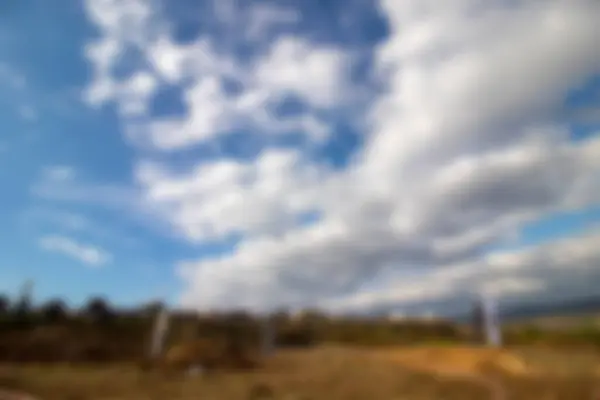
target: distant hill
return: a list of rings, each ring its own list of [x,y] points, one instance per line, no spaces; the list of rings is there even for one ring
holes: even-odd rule
[[[600,296],[590,296],[588,297],[565,301],[549,303],[529,304],[516,307],[509,307],[501,313],[504,320],[518,320],[530,318],[541,317],[579,315],[591,314],[600,312]]]
[[[502,320],[508,322],[518,321],[528,319],[558,316],[574,316],[600,313],[600,295],[596,295],[573,299],[560,301],[546,302],[541,302],[500,306],[500,315]],[[456,317],[456,321],[465,322],[470,320],[471,316],[467,314],[463,314]]]

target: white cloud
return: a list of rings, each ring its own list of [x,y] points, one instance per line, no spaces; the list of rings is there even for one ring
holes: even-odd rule
[[[290,304],[326,304],[333,308],[371,307],[445,299],[469,287],[480,287],[503,296],[537,295],[556,286],[569,267],[564,255],[577,250],[591,270],[599,264],[592,245],[597,239],[576,238],[556,245],[556,253],[542,247],[515,254],[481,256],[490,245],[511,238],[522,224],[562,211],[583,208],[600,203],[600,138],[573,143],[562,120],[564,97],[600,69],[600,49],[594,40],[600,36],[600,5],[593,1],[503,2],[383,0],[380,8],[390,22],[391,34],[376,52],[375,63],[385,93],[372,99],[372,109],[351,111],[364,118],[364,146],[347,169],[339,171],[312,162],[298,150],[265,149],[255,161],[205,160],[185,172],[149,159],[137,167],[135,177],[146,204],[191,242],[204,242],[237,233],[244,237],[232,253],[215,259],[188,260],[179,266],[187,285],[181,299],[185,304],[206,307],[249,306],[259,308]],[[119,45],[141,42],[155,70],[157,86],[163,81],[182,83],[187,112],[182,119],[152,119],[136,138],[138,142],[150,141],[161,150],[182,149],[240,128],[264,135],[315,126],[313,138],[327,136],[328,127],[319,113],[283,120],[269,111],[269,105],[288,94],[298,96],[314,110],[342,113],[356,91],[347,75],[349,56],[342,50],[287,35],[272,41],[254,62],[239,63],[233,55],[220,52],[207,36],[187,45],[174,44],[166,31],[155,35],[143,22],[141,29],[122,31],[105,22],[105,40],[117,40]],[[240,82],[241,90],[232,94],[223,86],[228,78]],[[378,276],[390,277],[381,288],[368,284]],[[320,216],[309,225],[299,223],[308,213]],[[539,270],[524,267],[545,254]],[[408,270],[420,273],[407,276]]]
[[[306,132],[312,139],[321,139],[328,134],[327,123],[318,115],[310,112],[301,116],[275,118],[269,108],[291,94],[298,96],[310,107],[321,109],[336,109],[349,100],[346,90],[352,59],[342,51],[330,46],[312,44],[305,39],[289,36],[261,43],[261,51],[247,63],[238,62],[232,54],[224,54],[221,47],[207,37],[201,37],[189,44],[178,44],[171,38],[165,22],[151,3],[130,0],[117,4],[88,1],[88,14],[104,33],[101,38],[86,47],[86,56],[95,69],[95,77],[85,94],[90,104],[98,107],[114,101],[122,114],[123,121],[134,143],[149,142],[160,149],[178,149],[209,140],[221,134],[243,129],[267,133]],[[246,29],[254,38],[261,38],[272,26],[286,22],[292,24],[297,20],[290,10],[257,5],[251,7],[243,14],[225,12],[227,22],[235,21],[231,28],[234,41],[247,40]],[[162,81],[182,85],[182,99],[186,107],[186,114],[182,117],[165,117],[155,118],[149,114],[148,105]],[[112,71],[127,51],[139,53],[139,67],[131,66],[135,71],[125,78],[116,76]],[[228,80],[233,80],[241,87],[238,93],[230,93],[224,88]],[[274,15],[285,14],[286,18],[275,23]],[[126,21],[132,25],[124,29],[122,21]]]
[[[529,134],[528,125],[542,122],[552,122],[552,113],[558,110],[570,88],[581,84],[600,68],[600,50],[593,44],[600,31],[598,25],[593,22],[600,11],[598,5],[590,1],[569,2],[561,1],[522,3],[512,6],[502,2],[491,2],[476,13],[467,11],[474,5],[468,1],[456,1],[449,9],[423,6],[424,11],[417,17],[405,9],[411,1],[386,1],[384,6],[397,32],[381,49],[380,60],[390,71],[390,93],[380,102],[374,125],[379,138],[367,152],[374,162],[390,164],[381,168],[396,169],[418,158],[428,162],[441,162],[461,151],[475,150],[490,146],[504,145]],[[389,149],[398,149],[396,157],[382,157]],[[397,126],[402,126],[402,137],[397,134]]]
[[[185,117],[153,119],[149,124],[150,138],[156,147],[167,149],[176,149],[212,139],[218,135],[242,129],[268,134],[288,133],[296,131],[303,132],[313,139],[321,139],[327,136],[328,127],[317,114],[310,113],[291,117],[275,117],[270,109],[272,105],[293,94],[307,103],[309,107],[330,109],[343,106],[345,82],[349,80],[347,68],[351,61],[342,52],[332,48],[315,47],[303,40],[285,37],[274,42],[269,52],[251,69],[236,65],[232,59],[219,55],[211,45],[203,40],[189,46],[177,46],[164,40],[148,55],[167,79],[179,81],[187,76],[190,83],[185,86],[183,97],[187,110]],[[225,87],[225,79],[232,79],[240,85],[240,93],[229,94]],[[147,133],[142,130],[142,137],[147,139]]]
[[[317,178],[316,171],[307,170],[301,166],[297,153],[272,151],[264,154],[254,164],[224,159],[214,163],[199,166],[187,174],[179,176],[169,172],[154,164],[142,164],[138,170],[137,178],[144,190],[146,201],[159,207],[161,212],[179,230],[191,240],[202,240],[218,238],[234,233],[279,232],[292,225],[302,213],[311,211],[311,198],[314,194],[314,183]],[[289,196],[281,196],[282,191],[289,191]]]
[[[291,25],[300,21],[301,15],[297,10],[284,8],[271,5],[268,6],[263,4],[258,3],[250,9],[247,27],[245,35],[252,40],[264,40],[272,28],[279,25]]]
[[[122,86],[120,95],[122,100],[122,109],[124,114],[134,116],[146,114],[149,102],[157,86],[157,81],[154,76],[147,72],[139,72],[134,75]]]
[[[258,85],[262,90],[274,95],[296,94],[305,99],[311,104],[318,107],[330,107],[343,100],[344,84],[348,82],[346,75],[350,60],[343,52],[334,48],[317,48],[304,41],[289,37],[284,37],[276,42],[270,50],[269,55],[258,63],[255,73]]]
[[[76,174],[75,169],[69,166],[61,165],[53,166],[46,167],[43,171],[43,178],[48,181],[51,181],[52,183],[69,181],[74,178]]]
[[[388,305],[393,306],[424,302],[451,302],[457,298],[469,298],[483,292],[491,294],[503,302],[510,302],[535,297],[540,301],[572,296],[574,288],[580,288],[581,282],[598,276],[600,263],[600,232],[596,230],[583,233],[575,237],[562,239],[516,251],[507,251],[492,254],[470,262],[449,265],[444,268],[424,274],[405,282],[394,281],[375,291],[367,291],[336,299],[326,305],[334,309],[367,309],[377,306]]]
[[[66,209],[59,208],[43,207],[30,207],[21,214],[21,223],[28,235],[34,236],[39,235],[44,232],[54,232],[63,233],[91,240],[102,245],[129,249],[139,249],[143,247],[142,241],[128,230],[113,225],[79,212],[70,211]]]
[[[46,251],[59,253],[88,265],[96,267],[103,265],[110,261],[112,257],[111,254],[100,248],[91,245],[80,243],[75,240],[74,239],[62,236],[47,236],[40,239],[39,242],[40,248]]]
[[[133,0],[118,2],[110,0],[86,2],[88,14],[91,19],[102,31],[102,38],[87,45],[84,52],[94,68],[94,80],[84,95],[86,99],[92,106],[100,106],[108,101],[116,100],[122,113],[126,116],[132,115],[136,116],[145,112],[147,104],[156,88],[155,77],[145,70],[135,72],[132,76],[118,77],[114,76],[114,69],[127,51],[136,46],[143,46],[153,34],[154,29],[159,29],[152,2]]]
[[[148,43],[145,55],[162,78],[171,83],[179,83],[184,80],[195,82],[204,75],[239,79],[243,80],[247,79],[244,70],[234,62],[231,55],[219,53],[212,42],[204,38],[200,38],[194,42],[187,44],[180,44],[175,42],[166,34],[162,34],[155,40]]]
[[[224,132],[236,126],[239,121],[231,118],[233,105],[225,93],[220,80],[212,75],[198,81],[185,92],[185,99],[189,112],[183,119],[176,120],[170,119],[157,121],[150,125],[151,134],[150,138],[158,148],[178,148],[185,147],[191,144],[205,140]]]

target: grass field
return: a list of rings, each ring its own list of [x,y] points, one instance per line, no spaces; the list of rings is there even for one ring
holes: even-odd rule
[[[24,366],[0,365],[0,387],[30,393],[40,399],[55,400],[186,399],[244,400],[257,399],[322,400],[426,400],[449,399],[463,400],[488,399],[575,400],[598,399],[595,395],[600,393],[600,356],[588,353],[575,354],[536,350],[522,350],[493,352],[482,349],[438,347],[418,348],[393,348],[375,351],[335,347],[323,347],[310,350],[281,352],[271,358],[258,371],[242,373],[216,373],[202,376],[168,375],[157,371],[144,373],[134,366],[88,367],[60,365],[46,366]]]
[[[575,329],[587,327],[593,327],[597,328],[600,327],[600,315],[594,314],[587,314],[583,315],[572,315],[558,316],[534,318],[512,324],[512,325],[517,327],[525,325],[531,326],[535,326],[542,329],[548,330],[569,331]],[[509,323],[504,326],[511,326]]]

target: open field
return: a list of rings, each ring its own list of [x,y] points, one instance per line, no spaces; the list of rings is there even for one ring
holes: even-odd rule
[[[599,399],[594,396],[600,392],[600,356],[589,353],[561,353],[544,350],[493,351],[463,347],[437,347],[391,348],[375,350],[326,346],[308,350],[282,351],[267,361],[263,367],[253,372],[235,373],[217,372],[202,376],[169,375],[158,371],[143,372],[131,364],[108,367],[53,365],[24,366],[0,365],[0,387],[24,391],[46,400],[192,399],[247,400],[253,399],[354,400],[426,400],[449,399],[464,400],[489,399],[574,400]]]
[[[147,360],[151,334],[158,308],[144,307],[133,310],[113,309],[97,299],[81,310],[66,312],[55,304],[30,309],[11,307],[0,320],[0,399],[6,400],[1,390],[29,393],[41,400],[117,400],[121,399],[190,400],[194,399],[237,400],[267,399],[278,400],[439,400],[443,399],[470,400],[484,399],[501,400],[600,400],[600,330],[584,321],[565,330],[559,330],[531,327],[531,320],[520,327],[507,327],[504,337],[508,349],[496,350],[469,346],[476,338],[468,327],[444,320],[399,320],[336,317],[309,311],[298,317],[282,312],[272,317],[274,340],[279,352],[265,360],[261,356],[262,323],[256,316],[238,312],[220,314],[172,313],[163,358],[152,363]],[[200,363],[210,369],[206,374],[191,376],[177,369]]]
[[[565,331],[589,327],[600,327],[600,314],[585,314],[583,315],[565,315],[549,316],[525,319],[504,324],[505,327],[514,327],[533,326],[548,330],[561,330]]]

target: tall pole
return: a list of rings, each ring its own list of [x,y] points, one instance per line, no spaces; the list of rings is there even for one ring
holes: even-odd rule
[[[34,286],[34,281],[30,279],[29,279],[24,282],[24,283],[21,288],[19,301],[24,304],[28,305],[32,302]]]
[[[498,312],[496,299],[487,294],[482,297],[483,319],[486,345],[493,347],[497,347],[500,346],[502,341],[499,317]]]
[[[156,318],[152,334],[152,341],[150,351],[150,357],[154,359],[158,358],[162,353],[164,345],[166,335],[168,331],[169,325],[169,313],[165,305],[161,305],[161,306]]]

